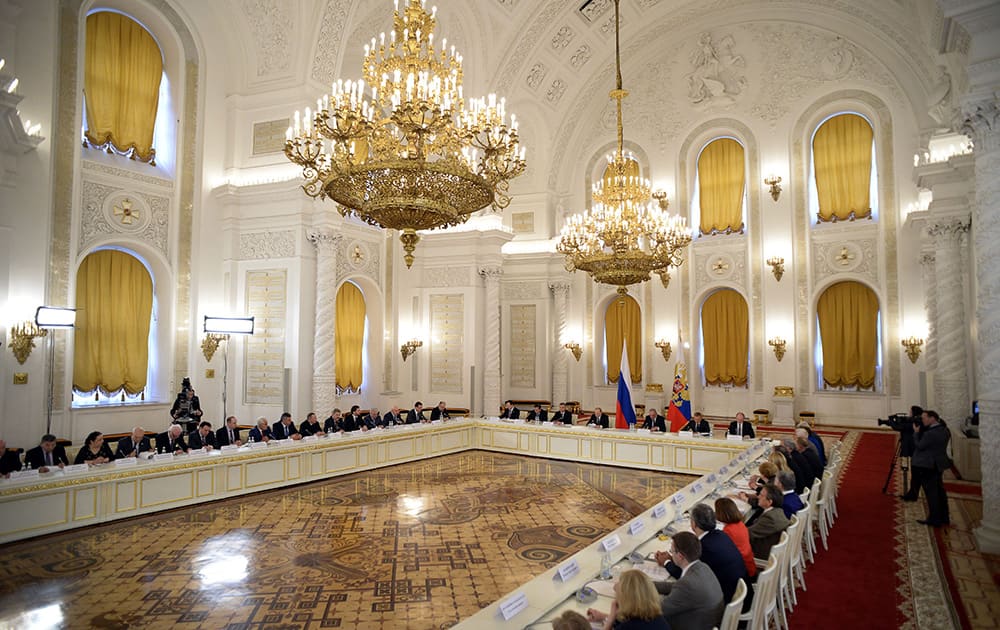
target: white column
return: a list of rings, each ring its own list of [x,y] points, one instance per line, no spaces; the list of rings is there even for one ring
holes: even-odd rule
[[[502,270],[499,266],[485,266],[478,269],[485,282],[485,307],[483,395],[484,407],[484,415],[489,416],[497,415],[501,402],[500,353],[500,304],[499,295]]]
[[[1000,149],[1000,100],[992,96],[985,100],[968,106],[964,130],[974,141],[975,172],[977,201],[973,217],[974,233],[973,247],[977,273],[978,380],[977,387],[980,410],[980,423],[983,511],[983,521],[975,531],[980,552],[1000,554],[1000,271],[996,268],[1000,257]]]
[[[562,345],[566,343],[567,313],[567,303],[570,286],[569,282],[553,282],[548,285],[554,296],[555,316],[555,343],[552,380],[552,390],[553,404],[557,404],[568,400],[568,352]]]
[[[935,250],[934,274],[935,278],[936,321],[935,325],[936,339],[935,403],[939,414],[953,426],[957,426],[968,414],[970,409],[967,346],[970,329],[965,307],[965,271],[962,265],[962,248],[969,228],[968,219],[964,217],[951,217],[939,220],[928,228],[928,233],[933,239]]]
[[[937,368],[937,288],[935,278],[935,255],[933,251],[927,251],[922,254],[920,260],[922,271],[922,280],[925,298],[925,308],[928,325],[928,338],[924,357],[927,372],[934,372]]]
[[[328,230],[314,230],[309,232],[308,237],[316,249],[316,293],[313,360],[312,391],[312,409],[318,414],[327,414],[333,409],[336,399],[335,374],[335,325],[337,280],[336,273],[337,247],[342,237]]]

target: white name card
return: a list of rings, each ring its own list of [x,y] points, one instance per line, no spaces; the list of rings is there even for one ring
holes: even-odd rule
[[[266,448],[267,444],[267,442],[254,442],[249,444],[249,448],[253,449],[254,448]]]
[[[653,518],[659,519],[664,517],[666,512],[666,505],[663,503],[657,505],[653,508],[652,513]]]
[[[286,438],[274,441],[276,444],[281,445],[290,445],[294,443],[294,440],[290,438]]]
[[[693,432],[689,430],[681,430],[683,431],[678,431],[678,436],[685,437],[693,437]]]
[[[702,492],[703,488],[703,484],[700,482],[696,483],[695,483],[692,489],[692,493],[697,494]]]
[[[312,435],[304,437],[303,437],[301,441],[304,442],[309,442],[318,441],[318,436],[316,435]]]
[[[629,527],[629,531],[632,536],[635,536],[642,532],[645,528],[646,524],[644,520],[639,519],[630,523]]]
[[[678,493],[672,497],[671,501],[674,505],[678,505],[684,502],[684,496]]]
[[[524,420],[519,418],[517,419],[513,419],[512,422],[515,423],[522,424],[526,421]]]
[[[580,572],[580,567],[576,559],[569,561],[558,567],[556,576],[562,581],[565,582],[572,578]]]
[[[154,461],[163,461],[172,460],[174,457],[174,453],[158,453],[153,457]]]
[[[719,473],[720,474],[724,475],[728,473],[729,471],[728,466],[724,466],[720,468]]]
[[[614,534],[602,540],[601,545],[605,552],[609,552],[620,546],[621,542],[620,537],[616,534]]]
[[[646,429],[640,428],[636,430],[637,433],[641,433],[650,434],[651,432],[651,430],[650,429]]]
[[[137,466],[137,458],[133,457],[123,458],[114,460],[115,467],[122,467]]]
[[[554,426],[554,422],[550,421],[544,421],[540,424],[542,424],[542,426]]]
[[[195,449],[197,450],[192,450],[189,454],[190,457],[195,458],[200,457],[204,457],[208,456],[208,452],[202,449]]]
[[[734,441],[742,441],[743,437],[738,435],[728,434],[727,435],[727,440]]]
[[[220,451],[223,453],[235,452],[239,449],[239,445],[231,444],[227,445],[221,447]]]
[[[707,482],[711,484],[716,482],[718,478],[716,474],[712,473],[714,474],[710,474],[707,478]]]
[[[443,423],[443,421],[439,419],[435,420],[432,420],[430,424],[434,425]]]
[[[500,602],[499,607],[500,612],[504,620],[509,620],[520,612],[527,608],[528,604],[528,599],[525,593],[521,591],[509,598]]]
[[[85,463],[80,464],[66,466],[62,469],[64,474],[77,474],[87,472],[89,466]]]
[[[36,479],[39,478],[39,473],[38,469],[27,469],[29,470],[15,471],[10,472],[10,479],[13,480]]]

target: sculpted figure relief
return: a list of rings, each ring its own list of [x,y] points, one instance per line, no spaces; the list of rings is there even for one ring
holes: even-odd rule
[[[702,33],[699,38],[698,48],[691,54],[690,60],[694,70],[687,77],[689,85],[688,96],[693,105],[704,106],[715,104],[728,104],[734,102],[736,97],[741,94],[746,84],[746,79],[744,75],[745,61],[742,55],[734,54],[735,40],[727,34],[716,46],[709,33]]]

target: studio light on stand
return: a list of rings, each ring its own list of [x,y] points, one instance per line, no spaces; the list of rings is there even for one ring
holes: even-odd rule
[[[203,330],[206,334],[206,339],[201,345],[208,361],[212,360],[206,349],[206,342],[210,342],[214,346],[211,354],[214,354],[214,350],[220,342],[226,342],[225,348],[223,352],[223,388],[222,392],[223,412],[223,419],[227,418],[227,392],[228,370],[228,341],[231,335],[252,335],[254,331],[254,317],[222,317],[205,315],[204,319]]]
[[[36,309],[35,324],[41,330],[54,329],[71,329],[75,327],[76,315],[76,309],[61,307],[41,306]],[[48,355],[48,389],[46,435],[51,433],[51,419],[54,402],[54,334],[47,335]]]

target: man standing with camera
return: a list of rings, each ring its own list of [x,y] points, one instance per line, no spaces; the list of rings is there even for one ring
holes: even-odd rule
[[[949,511],[942,476],[944,471],[950,468],[952,463],[947,454],[947,446],[950,439],[950,431],[941,421],[937,411],[927,410],[922,413],[921,420],[923,428],[916,436],[915,448],[911,461],[913,467],[914,485],[917,495],[923,486],[928,505],[928,515],[926,519],[918,520],[918,523],[934,527],[939,527],[950,524]]]

